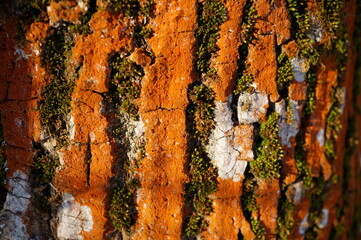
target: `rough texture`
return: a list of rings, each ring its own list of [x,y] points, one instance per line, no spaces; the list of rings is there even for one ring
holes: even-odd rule
[[[27,1],[18,0],[0,2],[0,239],[115,239],[359,239],[361,222],[361,147],[360,89],[361,79],[360,25],[361,1],[229,0],[117,0],[37,0]],[[45,113],[43,106],[48,99],[61,104]],[[203,71],[197,65],[200,60],[210,68]],[[49,128],[45,123],[44,116],[54,120]],[[192,104],[192,97],[197,98],[197,109]],[[195,149],[202,152],[194,158]]]

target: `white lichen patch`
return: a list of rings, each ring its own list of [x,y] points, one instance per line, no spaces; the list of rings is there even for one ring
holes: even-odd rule
[[[144,150],[145,145],[145,141],[144,137],[145,129],[144,124],[140,116],[138,120],[133,120],[131,119],[127,125],[127,131],[126,135],[129,141],[130,145],[130,150],[127,154],[130,159],[139,160],[140,156],[139,157],[140,151]]]
[[[289,105],[287,108],[284,100],[280,101],[282,102],[276,103],[275,111],[280,115],[280,117],[278,121],[279,125],[279,136],[281,140],[281,144],[284,146],[291,147],[291,144],[290,139],[296,136],[298,132],[299,128],[300,121],[299,110],[299,106],[297,102],[293,100],[289,100]]]
[[[66,121],[68,133],[69,133],[69,140],[74,140],[75,136],[76,124],[75,126],[74,118],[70,113],[67,117],[67,121]]]
[[[327,209],[322,209],[322,212],[320,218],[317,223],[317,225],[320,229],[324,229],[327,226],[329,217],[329,210]]]
[[[294,76],[295,80],[298,82],[304,82],[306,78],[306,74],[310,67],[308,62],[306,59],[299,57],[296,56],[291,59],[290,62]]]
[[[245,92],[240,94],[239,97],[237,106],[238,118],[240,124],[251,124],[259,121],[266,113],[268,105],[268,98],[267,94],[260,92],[259,93],[257,90],[253,93],[249,93]]]
[[[316,42],[321,42],[323,39],[324,33],[323,35],[324,29],[323,31],[322,26],[319,20],[318,21],[314,15],[311,15],[310,20],[310,27],[308,35],[308,37],[312,40]]]
[[[58,239],[63,240],[69,239],[80,240],[84,238],[80,235],[82,231],[88,231],[92,230],[93,226],[93,220],[91,210],[88,206],[82,206],[77,202],[75,200],[73,196],[69,193],[65,193],[62,198],[62,202],[58,210],[56,217],[52,219],[52,223],[53,229],[56,234]]]
[[[217,101],[215,109],[215,121],[216,125],[209,138],[209,143],[207,147],[207,151],[210,158],[217,168],[219,177],[223,179],[231,179],[236,182],[240,181],[241,177],[245,170],[247,165],[247,161],[240,159],[240,153],[246,151],[241,145],[237,145],[238,142],[233,124],[232,117],[232,112],[229,107],[229,103]],[[253,154],[249,157],[253,158]],[[248,152],[246,155],[250,155]]]
[[[302,235],[304,235],[309,227],[308,218],[308,214],[309,216],[308,212],[305,217],[303,219],[300,225],[299,229],[299,233]]]
[[[19,170],[17,170],[12,177],[8,179],[9,186],[4,207],[0,214],[0,233],[1,239],[18,240],[29,239],[25,224],[23,222],[32,196],[31,191],[30,183],[28,181],[28,176]]]
[[[295,183],[291,185],[294,189],[293,202],[295,204],[299,204],[301,201],[302,197],[303,181],[302,181]]]
[[[319,146],[323,147],[325,142],[325,131],[324,129],[320,129],[317,134],[316,137],[317,141],[319,145]]]

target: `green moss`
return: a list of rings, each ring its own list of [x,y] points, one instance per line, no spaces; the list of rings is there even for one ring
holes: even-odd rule
[[[185,221],[186,223],[185,227],[184,232],[186,236],[191,236],[199,234],[201,231],[205,229],[208,225],[207,221],[202,216],[198,215],[195,213],[192,214],[192,215],[188,217]]]
[[[136,219],[136,211],[134,205],[134,194],[127,187],[123,186],[124,187],[119,187],[114,190],[111,199],[109,214],[113,226],[116,230],[121,231],[131,232],[131,228],[134,224]]]
[[[186,184],[186,198],[193,208],[193,212],[191,216],[189,216],[185,222],[184,233],[185,231],[186,236],[190,236],[194,234],[199,234],[207,225],[204,217],[208,215],[212,212],[212,201],[209,195],[215,192],[217,188],[217,173],[216,169],[210,161],[204,148],[200,147],[194,149],[191,155],[190,168],[190,173],[191,181]]]
[[[75,74],[69,69],[68,60],[71,56],[71,52],[73,44],[72,37],[68,32],[68,24],[62,23],[58,29],[51,28],[43,48],[41,55],[42,64],[49,74],[50,79],[50,83],[46,85],[41,93],[42,100],[39,103],[41,123],[48,135],[56,138],[60,147],[68,143],[67,118],[71,110],[71,96],[75,83]]]
[[[104,0],[104,1],[109,3],[112,10],[118,13],[122,13],[123,14],[127,17],[149,16],[152,12],[154,7],[154,1],[152,0],[147,1],[131,0]]]
[[[242,20],[241,29],[241,39],[243,44],[250,44],[255,37],[254,34],[256,29],[255,28],[255,24],[257,17],[258,19],[257,11],[254,6],[254,0],[247,0],[246,4],[243,10]]]
[[[207,141],[210,133],[212,129],[213,129],[215,125],[214,118],[214,110],[215,106],[214,102],[215,96],[214,98],[214,93],[211,88],[210,88],[205,85],[201,84],[202,85],[195,86],[190,90],[188,96],[190,101],[189,112],[192,116],[192,131],[194,132],[194,136],[200,143],[204,145]]]
[[[32,167],[32,172],[35,177],[36,182],[39,184],[46,184],[51,183],[55,176],[57,168],[60,166],[60,162],[58,157],[52,154],[47,151],[38,143],[34,143],[34,159]]]
[[[107,101],[108,101],[116,105],[119,110],[127,114],[134,119],[138,119],[138,107],[136,101],[140,97],[141,84],[141,80],[144,75],[144,72],[142,67],[131,61],[126,57],[121,57],[119,53],[116,53],[110,58],[111,76],[109,87],[109,91],[107,95]]]
[[[254,81],[253,75],[249,73],[245,73],[239,78],[237,78],[236,83],[236,87],[234,91],[232,92],[236,95],[238,95],[242,93],[243,92],[253,93],[255,90],[255,88],[251,85]]]
[[[315,109],[315,104],[316,100],[315,91],[317,82],[315,73],[314,73],[313,69],[307,72],[307,91],[306,100],[303,111],[302,112],[303,116],[306,117],[310,116],[314,111]]]
[[[309,19],[306,8],[307,8],[307,1],[301,0],[302,1],[296,0],[287,0],[286,2],[291,21],[291,29],[292,37],[295,39],[302,39],[306,38],[306,34],[310,27]]]
[[[243,10],[241,29],[241,37],[242,43],[238,50],[240,58],[238,61],[238,74],[236,82],[236,86],[233,92],[236,96],[244,92],[253,93],[256,89],[251,85],[254,81],[253,75],[248,72],[248,65],[246,61],[248,54],[248,46],[255,38],[255,22],[258,16],[255,7],[253,6],[254,2],[253,0],[248,0]]]
[[[292,80],[293,78],[293,76],[292,67],[286,54],[284,53],[282,53],[278,55],[277,60],[278,67],[277,70],[277,78],[276,80],[278,85],[280,86],[284,86],[284,85],[288,86]]]
[[[277,123],[279,116],[276,112],[269,115],[269,116],[266,122],[261,124],[260,132],[260,136],[262,141],[257,150],[257,158],[250,163],[251,172],[255,177],[265,179],[270,179],[279,178],[280,176],[279,169],[280,171],[280,161],[283,156],[283,151],[278,138],[278,123]]]
[[[215,69],[210,67],[210,60],[218,50],[216,44],[219,37],[219,28],[221,24],[225,21],[226,17],[226,9],[223,5],[219,0],[209,0],[199,3],[198,10],[199,11],[198,18],[198,27],[195,34],[197,39],[198,45],[198,49],[196,53],[197,58],[196,63],[197,70],[202,73],[207,73],[205,74],[211,75],[215,73]]]
[[[289,200],[286,195],[286,190],[281,192],[280,197],[278,203],[278,207],[277,228],[277,239],[284,240],[290,239],[289,238],[294,225],[294,219],[293,214],[294,216],[295,207],[294,203]]]
[[[325,146],[324,144],[326,158],[327,158],[330,163],[333,163],[336,155],[335,150],[335,145],[337,142],[338,136],[340,131],[342,127],[341,117],[342,117],[341,107],[342,97],[343,92],[342,88],[334,88],[332,91],[332,104],[326,119],[325,140]]]
[[[208,87],[202,84],[191,87],[188,95],[190,102],[187,112],[190,125],[189,133],[190,135],[190,150],[191,154],[190,159],[190,168],[189,170],[190,180],[186,185],[185,189],[187,202],[192,208],[192,213],[185,219],[183,231],[186,236],[192,236],[198,234],[203,231],[208,224],[204,218],[212,212],[212,199],[208,196],[217,190],[217,170],[210,160],[205,149],[210,134],[215,125],[214,118],[214,92]]]

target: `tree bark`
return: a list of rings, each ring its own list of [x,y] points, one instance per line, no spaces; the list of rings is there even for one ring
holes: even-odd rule
[[[178,1],[164,0],[145,1],[141,0],[18,0],[1,2],[0,18],[0,142],[0,239],[292,239],[359,239],[361,235],[361,150],[359,144],[361,133],[360,85],[361,81],[360,24],[361,0],[182,0]]]

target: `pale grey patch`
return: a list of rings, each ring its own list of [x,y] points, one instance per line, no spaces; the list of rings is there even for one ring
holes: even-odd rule
[[[307,230],[309,226],[308,219],[308,214],[309,216],[308,212],[305,217],[303,219],[300,225],[299,232],[302,235],[304,235]]]
[[[240,160],[239,157],[242,150],[242,146],[238,146],[235,140],[235,132],[233,126],[232,116],[232,112],[229,106],[230,102],[225,102],[217,101],[215,109],[215,121],[216,125],[214,130],[209,138],[209,143],[207,147],[207,151],[209,156],[213,163],[217,166],[218,172],[219,177],[225,179],[231,179],[236,182],[240,181],[242,175],[243,175],[247,165],[247,161]]]
[[[325,131],[324,129],[320,129],[317,134],[316,137],[318,143],[322,148],[324,145],[325,141],[325,137],[324,133],[325,135]]]
[[[287,113],[284,100],[278,107],[276,104],[276,112],[280,114],[280,117],[278,121],[279,125],[279,130],[278,134],[281,139],[281,143],[283,146],[287,145],[287,147],[291,147],[291,144],[290,140],[291,138],[296,136],[298,132],[299,128],[300,120],[299,111],[299,107],[297,102],[293,100],[290,100],[289,102],[291,110],[291,116],[287,116]]]
[[[306,78],[306,74],[309,69],[309,64],[306,59],[299,57],[296,56],[291,59],[290,62],[294,76],[295,80],[298,82],[304,82]]]
[[[268,102],[268,98],[267,94],[259,92],[257,90],[253,93],[247,93],[247,92],[239,94],[238,105],[237,104],[238,119],[240,124],[251,124],[259,121],[266,113],[267,109],[266,109]]]
[[[56,229],[54,229],[58,239],[62,240],[71,239],[82,240],[81,231],[90,231],[93,226],[93,221],[90,208],[87,206],[82,206],[77,202],[76,202],[74,197],[68,193],[63,194],[61,206],[58,209],[56,217],[52,219],[52,227]]]
[[[324,33],[323,35],[324,29],[323,31],[322,26],[319,20],[318,21],[314,15],[311,15],[310,20],[310,27],[308,35],[308,37],[312,40],[316,42],[321,42],[323,39]]]
[[[329,210],[327,209],[322,209],[321,217],[318,222],[317,225],[320,229],[324,229],[327,226],[328,222],[329,214]]]
[[[28,176],[19,170],[14,172],[12,177],[8,179],[9,186],[8,191],[4,205],[3,209],[0,214],[0,233],[1,239],[11,239],[18,240],[29,239],[29,238],[25,224],[23,222],[23,218],[24,218],[30,203],[31,196],[32,198],[30,184],[28,181]]]

